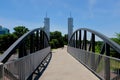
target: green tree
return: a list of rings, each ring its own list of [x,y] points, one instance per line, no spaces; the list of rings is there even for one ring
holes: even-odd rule
[[[110,53],[112,57],[120,58],[120,54],[117,52],[112,48],[111,49],[111,53]],[[116,38],[111,38],[112,40],[116,42],[116,43],[120,45],[120,33],[116,33]]]
[[[50,32],[50,46],[51,44],[52,48],[57,48],[65,46],[64,45],[63,37],[61,33],[62,32],[56,31],[52,32]]]
[[[56,48],[54,42],[52,41],[50,41],[50,45],[52,49],[55,48]]]
[[[116,38],[113,38],[111,39],[120,45],[120,33],[116,33]]]
[[[18,38],[22,36],[24,34],[29,31],[28,28],[27,28],[24,26],[18,26],[14,28],[14,30],[13,34],[15,34]]]
[[[29,31],[28,28],[27,28],[24,26],[18,26],[14,28],[14,30],[13,34],[10,34],[0,35],[0,53],[2,53],[9,47],[21,36],[25,33]]]
[[[67,45],[68,43],[68,34],[65,34],[63,37],[64,45]]]
[[[103,41],[96,41],[95,44],[95,52],[100,53],[103,43]]]
[[[3,35],[0,35],[0,53],[2,53],[10,46],[17,40],[17,36],[12,34],[7,34]]]
[[[51,42],[51,47],[54,48],[58,48],[59,47],[58,44],[59,46],[59,41],[56,39],[51,39],[53,40],[49,42]]]
[[[53,31],[55,32],[50,32],[50,37],[51,41],[53,39],[58,39],[62,37],[62,36],[61,32],[57,31]]]

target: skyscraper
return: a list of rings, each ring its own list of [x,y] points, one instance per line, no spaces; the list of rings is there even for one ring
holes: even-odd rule
[[[72,37],[73,29],[73,18],[70,16],[68,19],[68,40],[69,42],[71,35]]]
[[[44,29],[47,35],[49,40],[50,40],[50,20],[47,16],[46,14],[46,17],[44,19]]]

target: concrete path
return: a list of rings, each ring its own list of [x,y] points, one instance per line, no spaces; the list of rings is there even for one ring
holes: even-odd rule
[[[42,75],[39,80],[99,80],[96,76],[81,64],[75,59],[70,55],[67,53],[67,47],[63,48],[62,50],[62,48],[58,49],[52,51],[52,58],[48,66]]]

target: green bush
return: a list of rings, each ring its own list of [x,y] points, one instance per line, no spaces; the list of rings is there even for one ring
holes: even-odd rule
[[[50,45],[52,49],[55,48],[55,45],[53,41],[50,41]]]
[[[64,46],[64,42],[63,37],[61,33],[62,32],[56,31],[54,32],[50,32],[50,42],[51,48],[59,48]]]

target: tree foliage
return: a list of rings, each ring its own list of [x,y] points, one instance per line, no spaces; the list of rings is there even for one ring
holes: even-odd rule
[[[120,58],[120,54],[113,49],[111,47],[111,56],[113,57]],[[116,33],[116,38],[111,38],[112,40],[116,42],[116,43],[120,45],[120,33]]]
[[[13,34],[15,34],[18,38],[22,36],[24,34],[29,31],[28,28],[27,28],[24,26],[18,26],[14,28],[14,30]]]
[[[111,39],[120,45],[120,33],[116,33],[116,38],[113,38]]]
[[[61,33],[62,32],[56,31],[52,32],[50,32],[50,44],[52,48],[57,48],[65,46],[64,45],[63,37]]]
[[[67,45],[68,43],[68,34],[65,34],[63,37],[64,45]]]
[[[0,53],[3,53],[9,46],[13,44],[13,41],[14,43],[17,39],[17,36],[12,34],[6,34],[4,35],[0,35]]]
[[[96,41],[95,44],[95,52],[100,53],[103,43],[103,41]]]
[[[9,45],[10,46],[21,36],[25,33],[29,31],[28,28],[27,28],[24,26],[18,26],[14,28],[14,30],[13,34],[10,34],[0,35],[0,53],[3,53],[8,47],[9,49]]]

